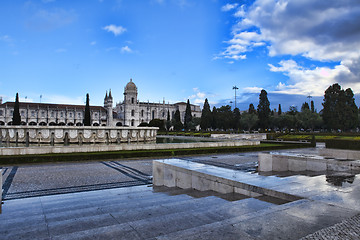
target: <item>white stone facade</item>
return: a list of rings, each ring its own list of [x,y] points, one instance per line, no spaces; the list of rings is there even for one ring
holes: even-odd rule
[[[176,110],[179,109],[180,113],[181,121],[184,122],[186,106],[186,103],[182,102],[172,104],[161,103],[140,102],[138,99],[138,91],[136,86],[130,78],[130,82],[126,86],[124,90],[124,102],[116,104],[114,111],[115,111],[116,115],[114,119],[114,125],[137,126],[143,122],[149,123],[153,119],[159,119],[166,120],[168,112],[169,110],[170,116],[170,121],[174,115]],[[201,117],[201,111],[200,106],[194,105],[191,104],[191,110],[193,117]]]
[[[149,123],[153,119],[162,119],[166,121],[168,110],[170,114],[170,119],[172,119],[177,109],[179,109],[181,117],[181,121],[184,122],[186,103],[182,102],[172,104],[160,103],[140,102],[138,99],[138,91],[136,86],[131,79],[124,89],[124,98],[123,102],[119,103],[113,108],[113,98],[111,92],[107,93],[104,100],[104,106],[90,106],[91,116],[91,126],[137,126],[143,122]],[[21,102],[19,105],[22,125],[35,126],[82,126],[84,117],[85,106],[81,105],[48,104],[44,103],[25,103]],[[12,121],[14,106],[14,102],[0,103],[0,125],[11,125]],[[193,117],[201,117],[201,111],[200,106],[195,105],[191,105],[191,110]]]

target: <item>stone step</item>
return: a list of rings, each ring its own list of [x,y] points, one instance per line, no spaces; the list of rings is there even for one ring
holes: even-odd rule
[[[156,237],[160,235],[198,226],[224,220],[233,214],[242,214],[259,210],[268,207],[273,204],[254,199],[248,199],[231,202],[212,196],[203,198],[170,203],[144,208],[125,210],[118,212],[111,212],[111,214],[122,227],[129,225],[137,232],[142,239]],[[87,235],[90,238],[100,239],[104,236],[106,228],[114,234],[114,231],[121,235],[120,233],[109,225],[100,227],[98,233],[92,229],[81,231],[81,235],[78,231],[72,233],[67,229],[67,233],[60,236],[64,239],[72,239],[81,236],[85,239]],[[59,232],[53,232],[49,226],[50,235],[55,235]],[[66,220],[57,226],[61,227],[61,225],[67,226]],[[73,227],[76,229],[77,222]],[[78,223],[82,224],[82,220]]]
[[[260,229],[269,228],[273,230],[284,230],[284,226],[295,232],[296,230],[289,227],[289,225],[294,224],[295,229],[297,225],[305,223],[294,216],[290,216],[282,213],[282,211],[309,202],[309,200],[300,200],[282,205],[275,205],[250,212],[244,213],[236,216],[225,218],[223,220],[196,227],[190,228],[155,237],[159,240],[171,239],[173,240],[188,239],[188,240],[199,239],[259,239],[259,238],[252,236],[257,234],[258,226],[262,225]],[[239,227],[251,221],[253,218],[257,221],[262,218],[262,222],[257,222],[252,226],[248,226],[244,228]],[[260,239],[273,239],[272,237],[264,238],[266,236],[262,236]],[[310,223],[303,227],[311,228],[311,223]],[[246,205],[246,200],[241,201]],[[268,216],[276,216],[272,218]],[[269,221],[265,219],[269,217]],[[253,230],[255,234],[251,234]],[[283,236],[289,236],[289,232],[288,234]],[[280,223],[276,221],[283,221]],[[247,231],[243,230],[247,229]]]
[[[94,228],[109,226],[133,221],[137,220],[141,220],[150,218],[154,218],[151,214],[156,214],[156,210],[159,210],[159,205],[154,206],[150,206],[146,205],[147,207],[140,206],[136,209],[130,208],[121,208],[121,210],[117,211],[112,210],[108,212],[101,210],[99,214],[91,216],[80,216],[84,213],[79,213],[79,217],[72,218],[63,220],[59,220],[49,219],[48,223],[50,236],[53,236],[91,229]],[[161,216],[173,214],[173,210],[192,211],[192,207],[196,206],[200,206],[202,204],[214,204],[225,201],[221,199],[214,197],[208,197],[206,198],[189,200],[182,204],[180,203],[184,208],[183,209],[177,208],[163,208],[161,212]],[[176,199],[173,203],[168,203],[168,205],[177,205]],[[131,212],[129,217],[128,212]],[[196,202],[195,204],[192,202]]]
[[[0,215],[1,226],[5,229],[10,230],[14,230],[26,225],[27,226],[35,226],[45,221],[44,213],[46,216],[46,221],[51,222],[68,219],[92,216],[105,213],[106,212],[127,210],[127,209],[150,206],[156,204],[162,204],[170,202],[177,202],[192,199],[192,197],[185,195],[181,195],[170,197],[163,193],[159,194],[151,192],[148,194],[141,194],[146,196],[142,198],[131,199],[134,195],[138,196],[138,193],[125,194],[118,199],[115,198],[111,204],[108,203],[101,205],[96,201],[87,202],[85,201],[80,201],[76,198],[70,198],[61,196],[61,200],[54,198],[46,200],[44,204],[43,198],[41,201],[37,198],[20,199],[15,201],[7,201],[8,205],[4,208],[3,214]],[[101,206],[106,206],[102,210]],[[110,211],[105,211],[106,209]]]

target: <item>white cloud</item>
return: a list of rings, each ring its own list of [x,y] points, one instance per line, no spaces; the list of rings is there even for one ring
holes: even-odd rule
[[[113,24],[103,27],[103,29],[109,32],[111,32],[116,36],[117,36],[125,32],[126,30],[127,32],[127,29],[121,26],[117,26]]]
[[[279,82],[274,92],[278,93],[291,94],[297,94],[317,96],[323,96],[326,89],[331,85],[336,82],[337,79],[345,77],[347,79],[351,79],[356,78],[349,68],[342,64],[336,66],[332,68],[326,67],[322,67],[306,68],[298,65],[295,61],[292,60],[280,61],[279,66],[275,66],[269,63],[270,71],[275,72],[280,72],[284,74],[290,78],[287,84],[285,83]],[[341,84],[343,88],[352,88],[353,91],[358,92],[360,91],[360,82],[356,82],[342,81]]]
[[[133,51],[127,46],[123,46],[125,47],[122,47],[120,51],[123,53],[130,53]]]
[[[92,41],[91,43],[90,41],[90,45],[93,45],[91,46],[96,45],[97,42],[96,41]]]
[[[231,4],[227,3],[229,4],[227,4],[223,6],[222,6],[221,10],[225,12],[229,11],[237,7],[239,5],[237,3]]]
[[[360,2],[353,0],[329,1],[292,0],[256,0],[250,5],[238,7],[234,16],[238,18],[238,22],[234,25],[231,33],[233,37],[227,43],[226,49],[215,58],[228,58],[236,60],[246,58],[247,53],[260,46],[267,46],[269,56],[282,56],[286,55],[301,56],[313,61],[336,63],[334,67],[303,67],[293,60],[286,60],[280,61],[278,66],[270,65],[270,71],[282,73],[289,77],[289,81],[285,83],[280,83],[275,90],[284,93],[297,93],[305,94],[310,91],[316,95],[323,95],[324,90],[333,83],[338,82],[344,87],[350,86],[355,92],[359,92],[360,64],[360,25],[358,19],[360,19]]]
[[[197,88],[193,88],[194,94],[188,97],[189,101],[190,99],[191,104],[202,105],[204,102],[207,94],[202,92]],[[188,99],[183,99],[186,100]]]
[[[244,90],[243,91],[246,93],[259,93],[265,88],[257,87],[246,87],[242,89]]]

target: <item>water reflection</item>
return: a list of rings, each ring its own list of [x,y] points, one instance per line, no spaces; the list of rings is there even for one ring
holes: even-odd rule
[[[335,186],[337,186],[344,187],[349,186],[353,183],[355,179],[355,175],[346,173],[334,173],[336,174],[326,175],[326,181],[331,184]]]

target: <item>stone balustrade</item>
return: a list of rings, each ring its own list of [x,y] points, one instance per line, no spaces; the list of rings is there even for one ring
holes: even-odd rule
[[[2,126],[0,129],[0,142],[4,145],[11,143],[40,144],[65,144],[76,143],[80,144],[85,143],[110,143],[154,141],[156,138],[158,128],[154,127],[115,127],[99,126],[95,127],[75,126]]]

